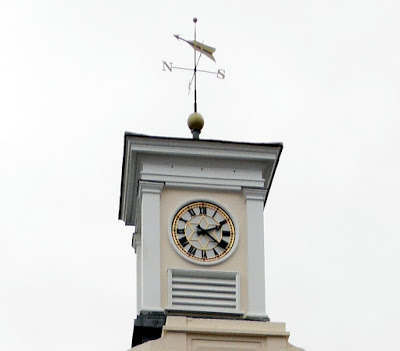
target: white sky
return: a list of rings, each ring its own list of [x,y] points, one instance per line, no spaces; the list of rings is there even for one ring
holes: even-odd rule
[[[393,0],[178,1],[3,0],[0,5],[0,166],[0,350],[125,350],[129,348],[135,311],[135,256],[130,244],[132,230],[118,220],[118,212],[124,131],[162,136],[191,137],[185,121],[192,110],[192,96],[187,96],[188,71],[162,72],[162,59],[183,66],[192,64],[192,50],[171,35],[178,33],[190,39],[193,34],[192,17],[198,17],[198,40],[215,47],[217,64],[202,58],[201,69],[226,69],[225,81],[203,74],[198,79],[199,111],[207,121],[201,138],[256,142],[283,142],[285,146],[266,207],[265,216],[267,239],[267,306],[271,320],[286,322],[292,343],[309,351],[366,350],[399,350],[399,254],[400,142],[399,138],[400,88],[400,2]]]

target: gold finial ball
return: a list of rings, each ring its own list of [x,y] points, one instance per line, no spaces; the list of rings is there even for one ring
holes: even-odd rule
[[[190,129],[193,130],[201,131],[204,125],[204,120],[201,114],[194,112],[189,117],[187,122]]]
[[[195,18],[197,17],[193,18],[193,22],[196,23],[197,23],[197,18]]]

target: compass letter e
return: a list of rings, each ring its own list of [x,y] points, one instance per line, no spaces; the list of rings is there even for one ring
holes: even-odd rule
[[[167,62],[163,61],[162,60],[163,66],[163,71],[166,71],[166,67],[170,72],[172,72],[173,64],[172,62],[169,62],[169,65]]]

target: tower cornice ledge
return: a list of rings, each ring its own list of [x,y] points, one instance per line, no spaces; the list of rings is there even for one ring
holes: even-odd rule
[[[200,188],[214,190],[240,191],[243,187],[264,189],[264,202],[265,204],[283,146],[281,143],[252,143],[212,140],[200,140],[149,136],[131,133],[125,133],[123,166],[122,171],[119,217],[128,225],[136,225],[136,212],[133,206],[135,197],[139,190],[139,183],[143,181],[164,183],[166,187]]]
[[[167,319],[167,323],[163,330],[167,332],[181,332],[201,334],[209,334],[246,336],[285,336],[289,337],[290,333],[285,330],[285,323],[267,322],[240,320],[214,319],[207,319],[183,317],[169,316]]]

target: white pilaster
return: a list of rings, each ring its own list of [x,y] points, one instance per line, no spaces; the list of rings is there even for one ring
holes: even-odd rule
[[[267,192],[265,188],[245,188],[242,190],[246,200],[247,222],[247,239],[248,243],[247,248],[248,274],[248,317],[266,318],[265,273],[264,244],[264,223],[263,218],[264,202]]]
[[[164,185],[164,183],[139,181],[139,198],[141,198],[141,219],[140,223],[141,249],[138,258],[141,260],[140,265],[140,274],[141,284],[137,287],[142,290],[138,294],[141,300],[138,306],[138,312],[143,311],[164,311],[161,307],[160,270],[160,203],[161,191]]]
[[[142,243],[141,234],[139,233],[135,233],[133,237],[133,241],[132,243],[135,250],[136,255],[136,272],[137,292],[136,296],[137,302],[137,311],[141,311],[142,309],[142,246],[141,248]]]

